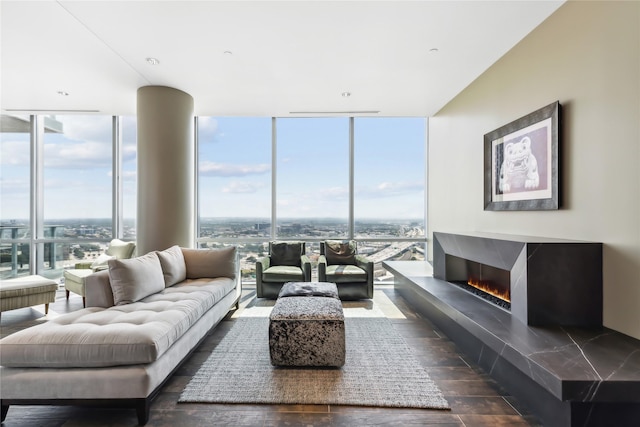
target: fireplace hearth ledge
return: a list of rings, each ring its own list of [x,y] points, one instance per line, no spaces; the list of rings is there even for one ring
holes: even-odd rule
[[[429,263],[412,261],[384,261],[383,266],[394,275],[394,287],[417,311],[426,317],[452,340],[467,355],[521,402],[547,426],[637,426],[640,418],[640,341],[605,327],[529,326],[514,318],[510,314],[447,282],[433,277],[433,271]]]

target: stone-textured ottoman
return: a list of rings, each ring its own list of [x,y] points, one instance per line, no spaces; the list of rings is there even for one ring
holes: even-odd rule
[[[335,290],[335,296],[316,296],[307,289],[302,293],[313,296],[298,296],[290,293],[286,283],[280,294],[290,294],[278,298],[270,316],[269,329],[269,342],[271,362],[273,366],[294,367],[342,367],[345,362],[345,337],[344,316],[341,303],[337,296],[337,289],[335,284],[331,284]],[[319,293],[324,294],[324,289]],[[306,282],[305,287],[310,285]]]
[[[54,302],[58,284],[54,281],[38,275],[30,275],[4,280],[0,282],[0,312],[42,304],[45,304],[45,314],[48,314],[49,303]]]

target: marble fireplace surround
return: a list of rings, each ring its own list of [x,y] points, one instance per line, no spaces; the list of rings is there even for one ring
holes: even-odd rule
[[[434,266],[426,262],[404,261],[384,261],[383,266],[394,275],[394,287],[418,312],[427,318],[453,341],[463,353],[481,367],[534,414],[546,426],[596,426],[637,427],[640,419],[640,341],[602,326],[563,326],[558,324],[528,325],[508,312],[444,280],[434,277],[436,267],[434,258]]]

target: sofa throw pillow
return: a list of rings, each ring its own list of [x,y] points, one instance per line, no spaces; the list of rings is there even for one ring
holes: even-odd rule
[[[113,239],[109,244],[109,246],[105,252],[107,255],[114,256],[119,259],[127,259],[132,257],[135,249],[135,242],[125,242],[121,240],[117,239]]]
[[[114,302],[115,305],[122,305],[135,302],[157,292],[161,291],[165,288],[163,272],[159,259],[155,252],[151,252],[147,254],[139,257],[128,259],[115,259],[108,261],[110,284],[113,292]]]
[[[325,241],[325,256],[329,265],[355,265],[356,246],[355,242],[351,241],[346,242],[327,240],[329,241]]]
[[[228,247],[221,249],[190,249],[182,248],[184,258],[186,267],[186,277],[189,279],[226,277],[236,279],[236,247]]]
[[[271,258],[270,265],[273,266],[301,266],[302,243],[298,242],[271,242]]]
[[[165,287],[169,287],[186,280],[186,267],[184,257],[181,248],[177,245],[175,245],[163,251],[156,252],[161,265],[164,278]]]

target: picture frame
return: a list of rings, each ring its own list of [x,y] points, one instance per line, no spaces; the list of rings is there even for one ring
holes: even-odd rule
[[[495,211],[557,210],[560,206],[559,189],[559,135],[560,103],[556,101],[484,135],[484,211]]]

